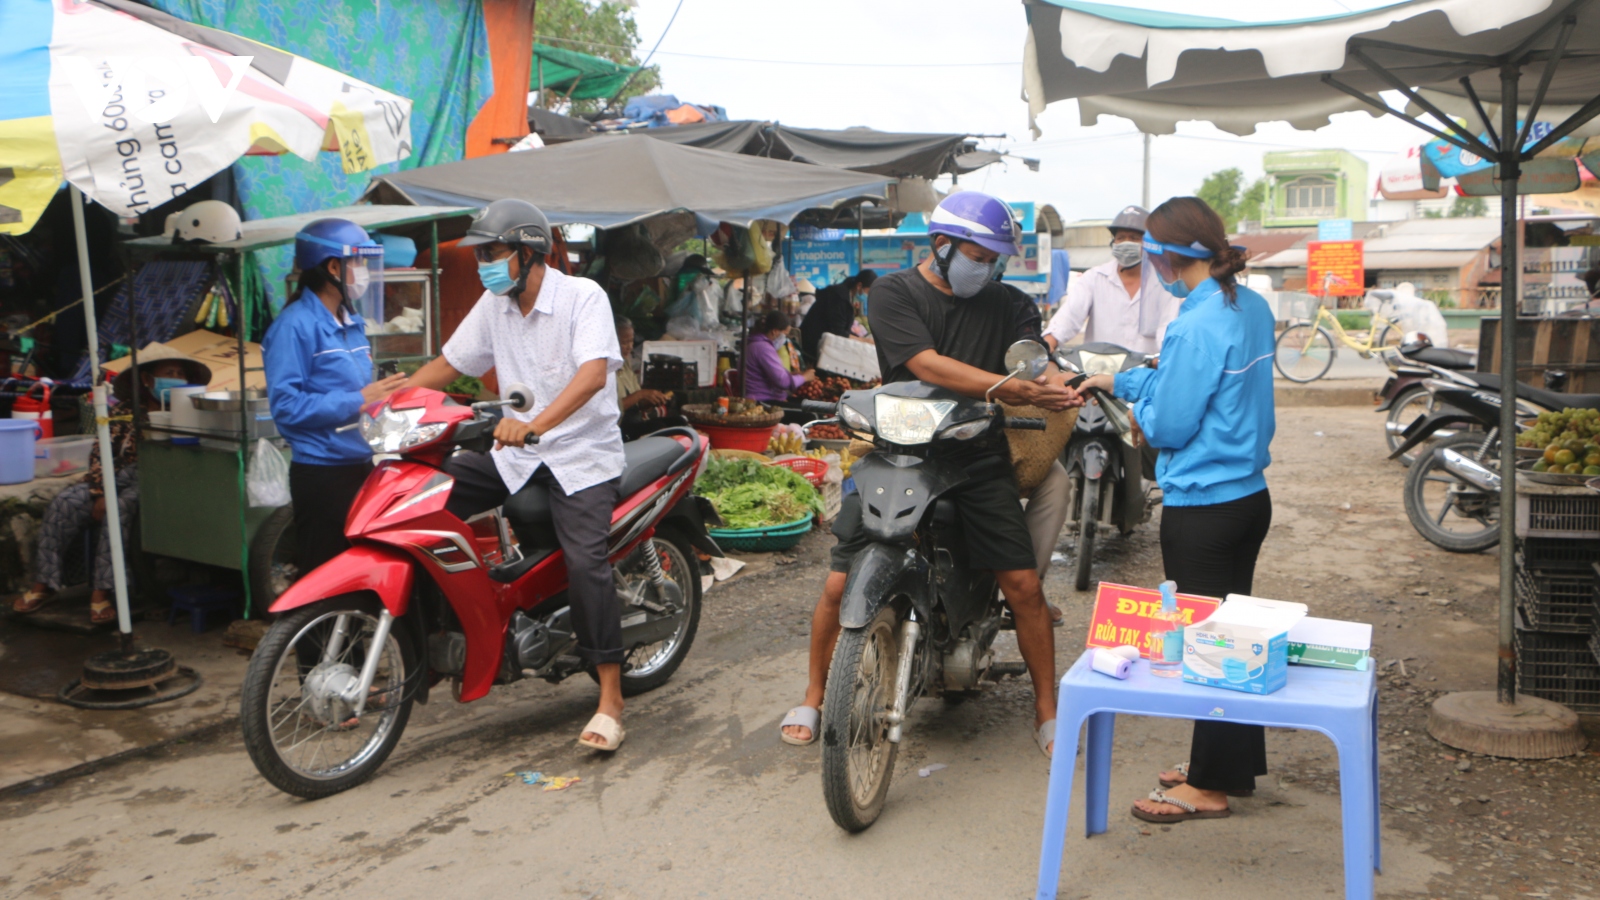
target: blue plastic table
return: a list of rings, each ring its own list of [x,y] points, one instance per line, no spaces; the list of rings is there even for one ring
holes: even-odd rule
[[[1121,681],[1093,671],[1086,651],[1060,680],[1056,740],[1047,798],[1037,890],[1037,900],[1053,900],[1057,893],[1080,727],[1088,720],[1085,766],[1086,788],[1086,835],[1102,834],[1107,828],[1114,722],[1117,713],[1185,719],[1215,718],[1223,721],[1319,731],[1335,741],[1340,768],[1346,900],[1371,900],[1374,896],[1374,872],[1380,867],[1375,674],[1299,666],[1289,667],[1287,686],[1271,694],[1258,695],[1185,683],[1180,679],[1155,677],[1144,659],[1135,662],[1129,678]]]

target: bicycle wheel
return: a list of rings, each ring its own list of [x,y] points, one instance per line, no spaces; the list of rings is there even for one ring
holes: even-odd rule
[[[1285,379],[1299,383],[1307,383],[1323,377],[1331,367],[1334,353],[1334,345],[1331,337],[1326,330],[1304,323],[1288,326],[1277,339],[1273,365]]]
[[[1404,335],[1399,329],[1391,325],[1385,325],[1380,333],[1374,345],[1375,349],[1398,349],[1402,344]]]

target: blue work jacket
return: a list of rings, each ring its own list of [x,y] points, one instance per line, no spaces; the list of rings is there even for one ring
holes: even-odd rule
[[[1274,317],[1264,297],[1243,286],[1237,288],[1237,306],[1229,304],[1218,283],[1209,279],[1194,288],[1165,332],[1158,369],[1139,368],[1116,375],[1115,396],[1134,401],[1134,415],[1150,444],[1160,450],[1156,474],[1167,506],[1198,506],[1220,504],[1248,496],[1266,488],[1264,471],[1270,462],[1269,446],[1275,430],[1273,371]]]
[[[363,403],[361,389],[370,383],[372,368],[371,350],[364,329],[364,320],[353,312],[342,326],[316,294],[303,290],[294,302],[288,303],[264,337],[264,358],[270,406],[278,430],[292,448],[294,462],[321,465],[345,465],[370,461],[372,451],[358,431],[335,432],[338,427],[356,422]]]

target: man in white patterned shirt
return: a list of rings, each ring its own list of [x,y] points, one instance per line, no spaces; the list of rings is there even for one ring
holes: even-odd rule
[[[614,374],[623,365],[608,298],[596,282],[566,275],[544,265],[551,245],[549,221],[535,206],[520,200],[497,200],[475,219],[461,245],[474,247],[485,292],[436,358],[418,371],[407,385],[440,389],[462,375],[480,376],[493,367],[502,386],[521,383],[532,388],[535,400],[529,413],[508,412],[495,429],[496,449],[490,454],[459,451],[445,466],[455,482],[446,508],[463,519],[500,505],[527,485],[547,488],[554,528],[565,557],[569,579],[569,609],[581,656],[595,667],[601,690],[598,710],[580,736],[579,744],[603,751],[613,751],[623,742],[621,668],[624,658],[618,601],[607,556],[607,540],[624,461]],[[529,434],[538,436],[536,445],[524,446]]]

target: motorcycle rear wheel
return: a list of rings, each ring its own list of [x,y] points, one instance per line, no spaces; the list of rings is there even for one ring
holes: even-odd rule
[[[399,626],[391,630],[361,717],[348,717],[349,710],[316,690],[317,681],[337,671],[358,673],[371,647],[381,607],[374,598],[346,594],[294,610],[274,622],[252,655],[242,689],[240,719],[245,747],[261,775],[282,791],[306,799],[318,799],[347,790],[367,780],[387,759],[405,729],[413,702],[413,692],[406,690],[407,676],[424,677]],[[334,660],[322,661],[323,650],[341,617],[348,623],[348,636]]]
[[[664,575],[676,583],[683,596],[685,607],[674,635],[663,641],[628,648],[622,680],[622,692],[625,697],[635,696],[655,689],[667,683],[686,657],[696,636],[701,608],[702,592],[698,559],[689,543],[678,535],[658,532],[651,540],[661,560]],[[623,577],[644,575],[639,556],[635,556],[632,565]],[[591,666],[589,673],[591,679],[599,680]]]
[[[1485,494],[1474,489],[1468,495],[1483,506],[1482,515],[1462,515],[1457,504],[1462,496],[1451,489],[1463,485],[1460,480],[1443,468],[1437,455],[1445,449],[1452,449],[1477,461],[1492,463],[1499,458],[1497,441],[1480,458],[1479,451],[1486,436],[1482,432],[1458,434],[1441,440],[1420,450],[1416,461],[1407,472],[1404,498],[1407,515],[1417,532],[1431,543],[1450,552],[1475,553],[1495,547],[1500,538],[1498,494]],[[1446,522],[1470,521],[1477,524],[1458,531],[1446,527]]]
[[[1099,512],[1099,498],[1101,481],[1083,478],[1078,491],[1081,502],[1081,509],[1074,564],[1074,586],[1077,591],[1087,591],[1091,580],[1093,549]]]
[[[1404,439],[1395,429],[1402,429],[1416,419],[1431,414],[1434,407],[1434,396],[1419,384],[1407,388],[1395,399],[1388,412],[1385,424],[1385,437],[1391,454],[1400,446]],[[1415,461],[1419,453],[1429,452],[1426,443],[1397,458],[1403,466],[1410,467]]]
[[[893,772],[898,744],[888,740],[889,715],[893,708],[898,652],[912,652],[913,648],[899,648],[897,634],[898,615],[892,606],[886,606],[863,628],[842,631],[829,672],[821,720],[823,793],[830,814],[837,825],[852,833],[870,828],[882,811]]]

